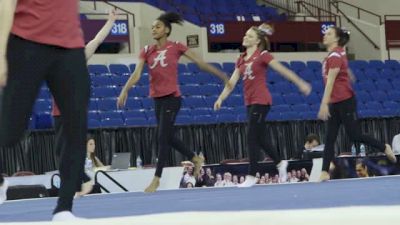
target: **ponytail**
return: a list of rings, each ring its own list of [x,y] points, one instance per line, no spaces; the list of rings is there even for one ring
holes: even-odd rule
[[[259,46],[260,51],[269,50],[270,48],[270,43],[268,37],[269,36],[270,36],[274,33],[274,29],[272,25],[265,23],[264,23],[257,27],[252,27],[252,29],[256,32],[257,36],[260,41]]]
[[[350,31],[347,30],[342,28],[336,27],[332,27],[333,30],[334,28],[337,37],[339,38],[338,43],[339,46],[342,47],[343,47],[349,42],[350,38]]]
[[[175,23],[181,25],[184,21],[180,15],[176,13],[172,12],[166,12],[158,17],[157,20],[158,20],[164,23],[165,26],[169,28],[170,32],[166,35],[168,36],[170,35],[172,31],[172,27],[171,24]]]

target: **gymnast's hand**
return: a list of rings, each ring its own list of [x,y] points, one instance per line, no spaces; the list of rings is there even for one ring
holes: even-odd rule
[[[128,96],[128,92],[123,89],[120,94],[117,100],[117,108],[121,109],[125,107],[127,98]]]
[[[222,100],[218,98],[214,104],[214,110],[216,111],[220,109],[222,104]]]
[[[321,104],[320,109],[318,114],[318,118],[324,121],[328,120],[330,116],[329,109],[329,108],[328,104],[322,103]]]
[[[6,56],[0,56],[0,88],[5,87],[7,82],[7,74],[8,70]]]

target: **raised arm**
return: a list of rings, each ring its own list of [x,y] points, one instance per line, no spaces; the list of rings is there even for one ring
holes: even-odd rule
[[[122,89],[117,101],[117,106],[118,108],[122,108],[125,106],[128,95],[128,91],[138,82],[141,76],[143,69],[145,63],[143,59],[139,59],[139,61],[136,66],[134,71]]]
[[[0,3],[0,87],[4,87],[6,85],[7,77],[7,70],[8,72],[7,65],[6,52],[9,36],[13,22],[15,9],[16,7],[17,0],[1,0]]]
[[[85,48],[85,52],[86,60],[90,59],[92,57],[96,50],[99,46],[103,42],[110,32],[112,28],[117,16],[116,14],[116,10],[114,8],[109,14],[108,20],[107,21],[100,31],[97,34],[94,39],[89,42],[86,46]]]
[[[229,95],[231,93],[240,77],[240,74],[239,69],[236,68],[233,73],[229,81],[229,85],[225,85],[225,87],[219,96],[214,105],[214,110],[219,110],[221,107],[222,103]]]
[[[274,59],[270,62],[269,61],[269,66],[279,73],[282,76],[286,79],[292,82],[299,88],[300,92],[304,94],[305,95],[309,95],[311,92],[311,85],[310,85],[305,81],[302,79],[292,71],[287,68],[278,61]]]

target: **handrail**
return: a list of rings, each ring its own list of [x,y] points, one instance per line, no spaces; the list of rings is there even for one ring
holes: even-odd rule
[[[287,7],[285,7],[270,0],[271,1],[267,0],[264,0],[264,2],[276,8],[278,8],[285,11],[290,15],[295,15],[296,13],[296,11],[290,9],[288,1],[286,1],[287,3]]]
[[[337,14],[333,13],[330,11],[317,6],[304,1],[296,1],[295,3],[297,4],[298,10],[300,13],[302,7],[313,17],[319,18],[318,19],[320,22],[322,17],[323,18],[327,17],[331,19],[332,21],[332,18],[335,18],[335,22],[338,17],[339,21],[339,26],[341,26],[341,18]],[[311,7],[317,10],[318,15],[315,15],[309,7]],[[323,13],[327,15],[328,16],[322,15],[320,14],[324,14]]]
[[[105,171],[100,170],[95,173],[95,184],[99,185],[101,189],[102,189],[108,193],[109,193],[111,192],[104,187],[104,186],[99,183],[97,178],[99,173],[103,174],[104,175],[119,187],[124,191],[127,192],[129,191],[117,181],[105,172]]]
[[[340,12],[352,26],[353,26],[372,44],[375,49],[379,50],[380,48],[371,38],[356,25],[341,9],[340,10],[336,0],[335,2],[331,2],[331,5],[335,7],[338,13],[339,12]]]
[[[358,19],[362,19],[361,18],[360,12],[362,11],[369,14],[379,18],[379,23],[381,26],[382,22],[382,17],[380,15],[368,10],[364,9],[360,7],[343,1],[338,0],[334,0],[330,3],[333,4],[337,3],[335,4],[337,4],[337,8],[338,8],[340,3],[350,6],[357,9]]]
[[[96,11],[97,7],[97,1],[104,2],[104,3],[113,7],[116,9],[117,9],[128,14],[129,15],[131,15],[133,19],[133,26],[135,26],[135,15],[134,13],[129,11],[114,4],[109,2],[110,1],[104,0],[79,0],[82,1],[91,1],[89,2],[93,1],[93,6]]]

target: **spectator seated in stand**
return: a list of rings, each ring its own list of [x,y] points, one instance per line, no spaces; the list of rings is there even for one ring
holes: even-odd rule
[[[308,159],[318,157],[322,157],[322,151],[314,151],[315,148],[319,146],[320,146],[320,140],[318,136],[318,135],[312,133],[307,136],[305,141],[304,146],[300,147],[299,150],[293,158],[294,159]]]

